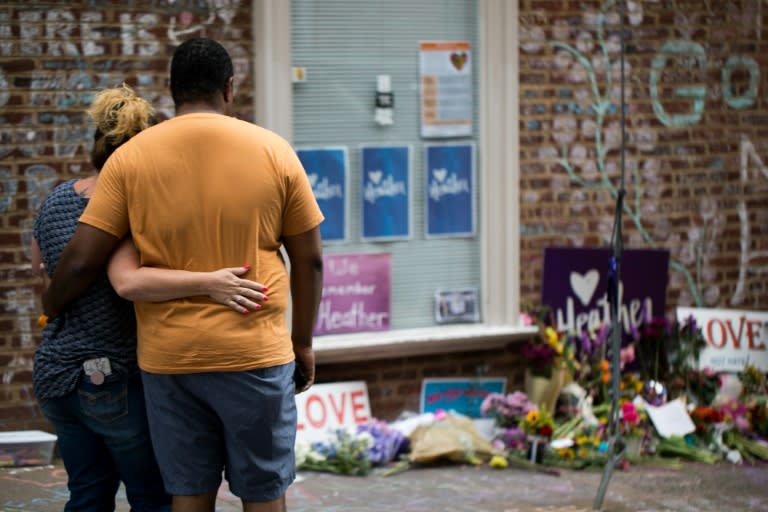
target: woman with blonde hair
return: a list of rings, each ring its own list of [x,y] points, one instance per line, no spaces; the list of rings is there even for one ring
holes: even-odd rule
[[[59,448],[68,476],[69,499],[65,511],[93,511],[114,510],[116,493],[122,480],[133,512],[170,510],[171,498],[165,491],[150,440],[142,384],[136,358],[136,323],[131,300],[157,302],[190,296],[208,296],[214,301],[243,314],[259,309],[266,290],[258,283],[240,277],[249,271],[248,265],[209,272],[196,272],[140,267],[136,250],[129,237],[114,252],[108,268],[87,291],[63,313],[45,326],[42,341],[34,356],[33,387],[42,411],[56,429]],[[34,222],[32,249],[32,268],[43,276],[52,275],[63,250],[76,228],[78,220],[98,182],[98,173],[85,178],[69,180],[55,187],[43,204]],[[154,124],[154,110],[127,85],[99,91],[87,112],[96,124],[91,160],[97,172],[116,149],[136,134]]]

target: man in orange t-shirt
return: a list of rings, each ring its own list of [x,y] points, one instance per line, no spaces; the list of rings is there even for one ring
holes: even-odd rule
[[[131,232],[143,266],[200,271],[251,264],[249,277],[266,285],[270,298],[259,312],[243,315],[201,296],[157,303],[137,302],[138,360],[144,381],[151,432],[167,491],[174,495],[174,510],[213,510],[223,470],[232,492],[242,498],[245,511],[285,511],[285,491],[295,477],[293,448],[296,431],[295,391],[305,391],[314,381],[315,365],[311,337],[322,288],[322,253],[319,225],[323,219],[304,170],[288,142],[272,132],[228,116],[233,100],[233,71],[230,57],[222,46],[208,38],[192,38],[178,47],[171,63],[171,88],[177,116],[141,133],[118,149],[104,165],[95,191],[75,233],[61,257],[43,301],[46,314],[53,317],[89,286],[119,240]],[[289,331],[284,318],[292,291],[292,326]],[[308,380],[305,385],[293,386],[294,367]],[[290,277],[279,251],[283,245],[290,261]],[[234,294],[233,304],[245,299]]]

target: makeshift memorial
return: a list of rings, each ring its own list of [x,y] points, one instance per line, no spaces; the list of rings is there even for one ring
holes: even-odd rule
[[[332,429],[323,440],[312,442],[298,438],[295,447],[296,469],[352,475],[366,475],[373,466],[384,465],[393,461],[408,450],[409,439],[400,431],[391,427],[385,422],[374,418],[367,422],[344,428]]]
[[[385,422],[376,419],[357,425],[357,435],[369,434],[370,438],[367,453],[372,465],[376,466],[380,465],[384,465],[394,460],[401,454],[408,450],[409,442],[408,438],[401,432],[392,428]]]
[[[530,410],[521,421],[520,426],[527,435],[527,458],[532,462],[541,463],[543,459],[548,444],[554,430],[554,420],[546,408]]]
[[[626,401],[621,403],[620,412],[620,421],[619,426],[625,445],[625,450],[628,455],[636,457],[642,455],[644,447],[645,428],[646,418],[644,412],[638,409],[634,402]]]
[[[369,448],[372,444],[372,436],[367,432],[357,432],[355,427],[333,429],[324,440],[312,442],[298,439],[295,448],[297,469],[360,476],[366,475],[370,472],[372,465],[368,452]]]
[[[524,451],[527,446],[527,434],[520,424],[530,411],[539,410],[537,406],[529,401],[526,394],[518,391],[504,395],[496,392],[488,394],[481,405],[481,412],[484,416],[494,418],[496,427],[491,445],[500,450]]]
[[[668,355],[669,369],[668,384],[672,398],[685,394],[692,399],[691,377],[695,377],[699,370],[699,357],[702,350],[706,345],[706,340],[694,317],[690,316],[682,322],[673,323],[669,331],[669,336],[664,343],[664,348]]]
[[[522,345],[521,352],[526,361],[525,382],[524,380],[525,391],[530,401],[539,406],[548,409],[552,414],[561,389],[571,378],[574,368],[575,359],[572,349],[573,345],[567,342],[566,333],[557,331],[553,326],[553,321],[548,307],[540,304],[521,315],[521,320],[524,325],[535,325],[539,327],[539,332],[537,336]]]
[[[476,429],[470,418],[451,414],[436,415],[436,420],[430,424],[417,426],[411,434],[410,441],[411,446],[410,461],[414,464],[427,464],[441,461],[477,464],[490,460],[495,451],[492,446]]]

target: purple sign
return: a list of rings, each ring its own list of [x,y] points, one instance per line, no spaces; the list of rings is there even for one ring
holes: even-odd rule
[[[611,322],[611,310],[608,298],[608,278],[612,248],[561,248],[545,248],[542,287],[542,303],[550,307],[558,330],[578,333],[586,329],[594,329],[603,324]],[[664,315],[670,251],[646,249],[624,249],[621,262],[621,284],[619,288],[620,316],[625,334],[645,318],[652,318]]]
[[[361,253],[359,254],[337,254],[324,256],[323,291],[314,334],[319,335],[389,330],[390,325],[391,287],[391,255],[387,253]]]

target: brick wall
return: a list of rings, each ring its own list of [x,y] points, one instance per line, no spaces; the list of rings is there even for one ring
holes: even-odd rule
[[[420,392],[423,379],[428,378],[506,377],[508,389],[523,389],[524,367],[515,343],[498,349],[380,360],[317,365],[318,382],[364,380],[367,386],[372,413],[377,418],[389,421],[395,420],[402,411],[418,412],[420,405]]]
[[[32,398],[31,379],[32,357],[40,336],[35,321],[41,309],[39,303],[41,284],[30,274],[29,251],[31,225],[37,209],[53,186],[64,179],[83,177],[93,172],[87,157],[93,131],[84,112],[95,90],[127,82],[159,110],[162,118],[173,116],[173,105],[168,91],[167,68],[174,48],[188,37],[202,35],[220,40],[230,52],[236,69],[236,114],[243,119],[253,120],[252,45],[250,1],[231,1],[231,6],[213,7],[214,2],[148,0],[121,2],[64,1],[6,2],[0,3],[0,227],[0,373],[0,430],[48,427]]]
[[[768,5],[761,1],[640,0],[627,2],[625,79],[626,117],[626,196],[623,223],[625,248],[666,248],[671,254],[667,307],[682,305],[763,310],[768,309],[768,166],[768,104],[768,60],[766,50]],[[616,8],[603,8],[618,2],[520,0],[521,267],[533,271],[521,273],[523,301],[536,301],[539,295],[544,247],[556,245],[579,247],[609,246],[620,171],[620,19]],[[642,270],[624,267],[623,273]]]
[[[763,1],[646,0],[631,2],[625,30],[629,40],[627,61],[627,210],[624,216],[626,247],[668,248],[672,259],[667,305],[699,305],[765,310],[768,305],[766,252],[768,245],[768,171],[762,161],[768,157],[768,114],[765,102],[767,86],[765,6]],[[239,116],[252,120],[251,41],[249,1],[234,2],[233,7],[210,11],[204,2],[151,0],[120,3],[68,2],[0,3],[0,369],[0,430],[47,427],[31,395],[31,359],[40,335],[33,322],[39,312],[40,284],[30,275],[28,247],[33,214],[50,189],[61,180],[90,173],[87,156],[90,130],[83,113],[94,89],[127,81],[169,117],[173,112],[166,81],[167,60],[177,43],[200,33],[221,40],[235,57]],[[619,165],[618,22],[612,10],[601,23],[601,2],[568,0],[520,0],[521,260],[522,301],[538,300],[544,246],[605,246],[610,240]],[[512,346],[497,350],[319,366],[319,381],[366,380],[374,416],[391,420],[403,410],[417,410],[421,378],[447,376],[508,376],[512,389],[521,387],[522,371],[517,350]],[[610,89],[605,68],[613,69]]]

